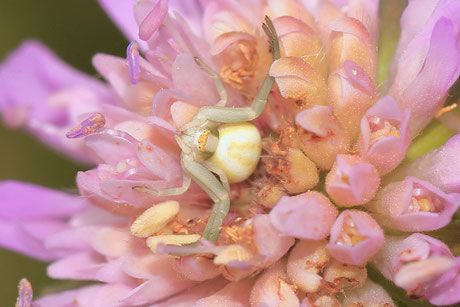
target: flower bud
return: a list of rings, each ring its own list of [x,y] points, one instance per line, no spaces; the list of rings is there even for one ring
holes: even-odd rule
[[[342,125],[333,114],[331,107],[325,106],[316,106],[300,111],[296,116],[296,123],[305,130],[298,131],[300,142],[299,146],[308,158],[309,158],[321,169],[330,169],[334,163],[338,153],[346,153],[349,145],[349,140],[348,133],[344,130]]]
[[[409,110],[404,111],[400,109],[395,100],[390,96],[386,96],[378,101],[366,112],[361,121],[361,134],[358,143],[359,152],[362,157],[374,165],[381,175],[386,174],[395,168],[404,158],[410,142],[411,135],[408,129]]]
[[[443,242],[423,234],[416,233],[406,237],[393,237],[387,236],[385,246],[372,260],[373,264],[382,272],[384,276],[393,281],[399,286],[404,288],[409,296],[413,298],[424,298],[429,300],[431,304],[442,305],[451,305],[460,302],[460,276],[459,272],[460,268],[460,258],[454,258],[448,247]]]
[[[328,81],[328,95],[329,103],[332,107],[334,111],[334,115],[338,118],[347,131],[353,144],[359,135],[360,129],[360,121],[362,117],[368,109],[374,102],[377,96],[377,90],[373,80],[369,76],[361,67],[354,62],[350,61],[344,61],[344,67],[330,73]]]
[[[308,293],[314,293],[318,291],[322,285],[323,278],[320,274],[329,261],[330,257],[327,251],[325,242],[321,241],[316,241],[300,240],[294,247],[290,253],[287,264],[287,273],[290,280],[301,290]]]
[[[360,267],[352,265],[348,265],[337,261],[332,261],[325,269],[323,275],[324,280],[332,284],[335,289],[339,291],[350,288],[358,288],[363,285],[367,278],[367,269],[364,267]]]
[[[335,259],[348,264],[357,265],[363,265],[373,256],[374,256],[383,245],[384,241],[384,235],[382,230],[372,217],[368,214],[362,211],[354,210],[344,210],[339,216],[332,227],[329,242],[327,246],[328,250]]]
[[[371,79],[375,81],[377,70],[377,50],[367,30],[360,21],[354,18],[344,17],[335,20],[330,24],[330,28],[332,31],[330,38],[329,65],[329,70],[334,71],[343,67],[346,61],[352,61],[362,68]]]
[[[294,100],[299,109],[305,109],[317,105],[327,105],[327,85],[325,79],[315,69],[300,58],[296,57],[284,57],[272,63],[269,73],[272,77],[274,77],[282,96],[287,99]]]
[[[282,56],[293,57],[299,57],[307,63],[325,78],[327,75],[327,68],[326,52],[321,40],[316,34],[316,31],[298,19],[291,16],[283,16],[276,18],[273,22],[275,27],[280,41]]]
[[[442,228],[449,223],[453,215],[460,206],[460,199],[454,195],[444,193],[439,189],[425,181],[409,176],[402,181],[390,183],[379,191],[374,201],[371,202],[368,207],[375,213],[375,218],[382,224],[393,229],[405,231],[430,231]]]
[[[352,155],[338,155],[336,162],[326,177],[326,190],[333,201],[342,206],[351,206],[362,205],[370,201],[375,195],[380,183],[380,177],[375,167],[358,156]]]
[[[250,306],[265,306],[269,307],[286,306],[298,306],[300,303],[295,293],[291,287],[286,281],[287,280],[286,271],[286,260],[281,260],[273,265],[267,270],[259,276],[251,292],[250,299]]]

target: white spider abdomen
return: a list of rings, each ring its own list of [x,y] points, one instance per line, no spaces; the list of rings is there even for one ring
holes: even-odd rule
[[[262,147],[260,132],[254,125],[248,122],[226,124],[219,126],[219,141],[215,152],[210,159],[212,163],[222,169],[228,177],[228,181],[234,183],[243,181],[249,177],[254,171],[259,161]]]

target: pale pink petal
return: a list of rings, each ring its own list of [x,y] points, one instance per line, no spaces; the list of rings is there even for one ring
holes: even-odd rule
[[[222,306],[235,307],[249,307],[249,298],[251,290],[255,280],[252,278],[247,278],[237,282],[232,282],[228,284],[222,289],[218,291],[214,294],[210,296],[197,300],[194,305],[196,307],[218,307]]]
[[[295,242],[294,238],[290,237],[283,236],[270,222],[269,215],[265,215],[259,214],[253,219],[254,235],[254,243],[258,249],[258,254],[262,256],[265,265],[269,265],[279,260],[282,256],[286,254],[289,249]]]
[[[334,111],[334,115],[338,118],[348,133],[353,143],[356,140],[360,131],[359,121],[365,113],[372,105],[376,99],[377,94],[377,90],[373,80],[357,63],[348,60],[343,63],[343,67],[331,73],[328,80],[328,102],[332,107]]]
[[[411,109],[411,116],[409,121],[409,125],[414,136],[425,126],[426,126],[443,104],[449,88],[456,80],[460,73],[460,64],[459,47],[457,43],[459,35],[458,25],[453,23],[450,19],[445,18],[441,18],[434,26],[431,34],[423,40],[419,39],[414,40],[400,59],[396,76],[390,92],[394,95],[402,107]],[[426,48],[426,55],[418,62],[413,61],[412,54],[424,54],[424,48]],[[456,10],[460,13],[460,5]]]
[[[338,204],[342,206],[351,206],[362,205],[370,201],[375,195],[379,187],[380,181],[380,177],[375,167],[358,156],[352,155],[338,155],[337,160],[326,178],[326,190],[330,197]],[[366,181],[362,179],[366,177]]]
[[[319,290],[323,283],[323,279],[321,273],[329,261],[330,257],[326,249],[326,243],[323,241],[318,241],[300,240],[290,252],[287,264],[287,273],[290,280],[300,289],[308,293],[314,293]]]
[[[296,123],[306,130],[304,134],[299,132],[300,144],[302,150],[319,168],[327,170],[331,168],[335,161],[338,153],[346,153],[350,144],[349,136],[343,126],[333,114],[332,106],[315,106],[298,112],[295,118]]]
[[[218,291],[224,287],[228,282],[223,278],[218,278],[216,279],[210,280],[202,283],[183,292],[175,296],[160,303],[154,304],[150,306],[155,307],[168,307],[172,306],[177,307],[187,307],[192,306],[199,300],[205,297],[211,296]]]
[[[417,178],[431,183],[445,192],[451,192],[460,193],[460,179],[459,175],[460,163],[460,134],[457,134],[442,146],[426,154],[414,161],[398,169],[393,173],[389,177],[384,183],[403,180],[407,176],[413,176]]]
[[[373,305],[381,306],[385,306],[385,304],[390,304],[391,306],[395,306],[395,304],[389,295],[384,288],[368,279],[367,279],[363,286],[364,287],[350,289],[345,291],[343,296],[344,298],[342,302],[345,306],[356,304],[356,305],[361,304],[372,306]]]
[[[96,275],[98,271],[102,266],[104,262],[103,257],[93,252],[82,252],[66,257],[60,259],[54,262],[48,267],[47,272],[50,277],[58,279],[65,279],[88,280],[96,280]]]
[[[292,288],[285,281],[287,277],[286,272],[286,260],[284,259],[274,264],[262,274],[258,278],[252,289],[250,297],[250,306],[265,306],[269,307],[286,306],[298,306],[300,302]]]
[[[330,203],[329,199],[322,194],[316,191],[310,191],[299,195],[290,197],[284,196],[272,210],[269,215],[272,225],[284,235],[297,237],[297,238],[318,240],[326,237],[329,233],[333,223],[337,215],[337,209]]]

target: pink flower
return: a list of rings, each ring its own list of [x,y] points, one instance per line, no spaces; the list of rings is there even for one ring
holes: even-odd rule
[[[139,306],[342,306],[395,303],[385,290],[367,278],[366,262],[370,262],[412,297],[440,305],[460,303],[460,262],[442,241],[418,233],[403,237],[384,236],[384,231],[435,231],[449,224],[460,205],[460,135],[456,135],[444,145],[400,166],[413,140],[444,105],[449,89],[460,74],[459,19],[460,3],[453,0],[411,0],[401,18],[401,36],[384,87],[377,80],[377,53],[379,0],[259,1],[99,0],[100,4],[130,40],[125,58],[96,53],[92,63],[105,82],[97,81],[65,65],[40,43],[27,42],[5,60],[0,69],[0,114],[9,127],[27,129],[48,145],[94,168],[77,174],[78,195],[54,191],[29,184],[7,181],[0,183],[0,211],[1,246],[49,262],[48,275],[56,279],[91,280],[94,284],[40,297],[33,301],[31,285],[25,280],[20,281],[18,304],[44,306]],[[340,207],[354,207],[339,214]]]
[[[387,238],[387,242],[385,246],[373,262],[383,273],[387,278],[391,279],[399,286],[407,290],[409,295],[415,298],[425,297],[432,303],[438,305],[447,305],[454,304],[459,301],[455,293],[458,293],[460,284],[460,260],[452,255],[449,249],[445,244],[438,240],[425,235],[416,233],[408,237],[393,237]]]

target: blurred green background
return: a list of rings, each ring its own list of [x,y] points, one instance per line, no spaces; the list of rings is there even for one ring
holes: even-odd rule
[[[30,38],[35,38],[43,42],[56,52],[61,58],[75,67],[91,75],[97,75],[91,65],[91,56],[97,52],[102,52],[123,56],[127,43],[123,36],[111,22],[99,6],[96,0],[1,0],[0,5],[0,62],[23,41]],[[75,188],[74,180],[76,171],[85,168],[75,164],[45,147],[24,132],[7,130],[0,122],[0,180],[9,179],[21,180],[59,189]],[[35,291],[38,295],[44,288],[59,284],[46,277],[46,263],[42,263],[14,253],[0,249],[0,306],[13,306],[17,295],[17,284],[21,277],[26,277],[32,282]]]

